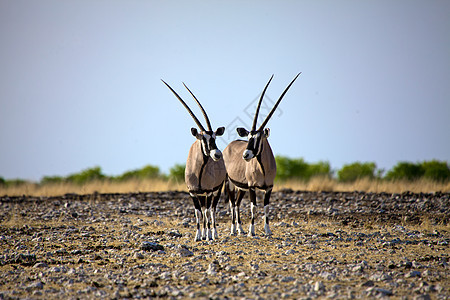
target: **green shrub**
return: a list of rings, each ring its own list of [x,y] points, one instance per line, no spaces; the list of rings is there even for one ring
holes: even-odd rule
[[[5,185],[10,187],[11,186],[17,186],[22,185],[28,183],[29,183],[29,181],[21,179],[11,179],[9,180],[5,180]]]
[[[423,167],[419,164],[408,162],[403,161],[398,163],[392,169],[388,171],[385,177],[385,179],[392,180],[414,180],[419,178],[423,176],[425,172],[424,171]]]
[[[318,161],[320,162],[314,163],[309,165],[309,179],[316,176],[331,177],[333,173],[331,169],[330,163],[326,161]]]
[[[421,167],[423,171],[423,176],[424,178],[436,181],[442,181],[449,180],[450,178],[450,169],[447,163],[448,162],[442,162],[435,160],[431,160],[433,161],[426,161],[421,164]]]
[[[103,173],[102,175],[101,169],[99,166],[95,166],[97,167],[89,168],[84,170],[79,173],[73,174],[66,177],[66,181],[77,184],[83,184],[91,181],[98,180],[102,180],[107,178]]]
[[[293,159],[286,157],[277,155],[275,158],[277,166],[277,180],[298,179],[304,180],[306,181],[310,179],[315,176],[331,176],[332,174],[330,164],[327,162],[320,162],[313,164],[309,164],[305,162],[303,158],[299,158]]]
[[[375,178],[376,164],[373,162],[367,162],[363,163],[359,162],[354,163],[345,165],[338,171],[337,175],[339,181],[344,182],[351,182],[361,178],[367,178],[371,179]]]
[[[0,177],[0,186],[2,186],[6,185],[6,180],[2,177]]]
[[[120,181],[132,179],[137,179],[141,180],[151,178],[157,178],[161,176],[160,170],[158,166],[147,165],[141,169],[134,170],[125,172],[125,173],[117,177],[115,178]]]
[[[41,185],[46,184],[52,184],[61,183],[65,181],[66,180],[62,177],[58,176],[45,176],[41,179],[40,183]]]
[[[282,156],[276,156],[275,158],[277,166],[277,179],[281,180],[285,180],[295,178],[307,179],[308,165],[302,158],[294,159]]]
[[[183,164],[175,164],[169,171],[169,178],[178,182],[183,181],[184,181],[185,177],[185,165]]]

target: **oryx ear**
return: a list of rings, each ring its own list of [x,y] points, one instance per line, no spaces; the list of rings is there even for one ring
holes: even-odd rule
[[[198,130],[197,129],[193,127],[192,129],[191,127],[191,133],[194,137],[198,138]]]
[[[244,128],[240,127],[236,129],[239,136],[242,137],[247,137],[249,133],[249,131],[248,131]]]
[[[265,128],[264,130],[264,134],[266,138],[268,138],[270,134],[270,129],[269,128]]]
[[[217,136],[221,136],[223,135],[225,131],[225,127],[220,127],[216,130],[215,135]]]

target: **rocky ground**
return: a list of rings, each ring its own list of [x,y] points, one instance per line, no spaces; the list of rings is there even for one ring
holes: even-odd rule
[[[450,239],[450,194],[396,194],[307,192],[286,190],[272,194],[271,219],[272,237],[263,235],[262,218],[258,218],[256,237],[230,236],[230,219],[227,204],[221,199],[218,216],[220,238],[215,241],[194,242],[195,226],[193,206],[188,194],[183,192],[166,192],[160,193],[67,195],[59,197],[0,197],[0,299],[39,298],[195,298],[304,299],[315,298],[346,299],[353,298],[450,299],[449,243]],[[244,199],[241,212],[247,229],[249,217],[248,200]],[[258,214],[262,216],[261,205]]]

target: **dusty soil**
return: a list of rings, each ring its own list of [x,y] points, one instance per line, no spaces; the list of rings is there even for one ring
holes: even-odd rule
[[[193,206],[187,192],[173,192],[124,194],[97,194],[83,195],[69,194],[59,197],[0,197],[0,299],[29,298],[66,299],[75,298],[209,298],[290,299],[325,298],[338,299],[359,298],[450,299],[449,243],[450,239],[450,194],[397,194],[309,192],[284,190],[272,194],[271,219],[272,236],[264,236],[261,217],[256,225],[257,237],[230,236],[230,220],[227,203],[222,199],[218,210],[219,240],[194,242],[195,226]],[[246,230],[249,222],[248,199],[244,199],[241,212]],[[260,205],[258,213],[262,217],[262,210]]]

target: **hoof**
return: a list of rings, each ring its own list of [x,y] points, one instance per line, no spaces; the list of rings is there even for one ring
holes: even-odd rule
[[[236,227],[238,227],[238,231],[237,229],[239,235],[245,235],[246,234],[241,225],[240,224]]]
[[[213,240],[217,240],[219,237],[219,236],[216,229],[213,229],[212,232],[212,236]]]
[[[257,235],[255,233],[255,229],[254,225],[250,224],[249,226],[249,230],[248,235],[250,237]]]
[[[237,233],[236,228],[234,224],[232,224],[231,227],[230,231],[230,235],[235,236]]]
[[[272,236],[272,233],[268,225],[269,224],[265,224],[264,228],[265,230],[265,234],[270,236],[271,234]]]
[[[195,238],[196,243],[197,242],[202,240],[202,237],[200,231],[197,231]]]

